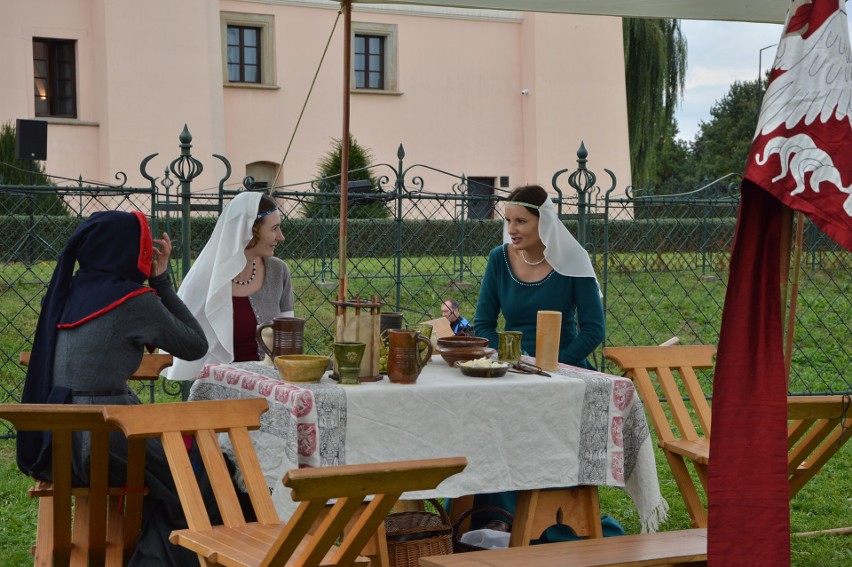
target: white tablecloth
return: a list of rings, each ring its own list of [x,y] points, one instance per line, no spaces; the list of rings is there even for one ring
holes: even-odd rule
[[[660,494],[651,439],[642,405],[629,379],[566,366],[548,377],[508,373],[504,378],[468,378],[436,356],[414,385],[391,384],[386,378],[378,382],[342,387],[326,376],[320,384],[297,386],[275,381],[276,370],[251,363],[207,367],[193,387],[190,399],[215,399],[264,396],[271,406],[260,432],[253,436],[278,512],[287,517],[294,507],[280,480],[288,469],[298,466],[365,463],[464,455],[470,461],[465,471],[444,481],[436,490],[407,493],[405,498],[456,497],[468,494],[586,484],[624,487],[634,500],[644,528],[654,530],[665,517],[667,505]],[[316,413],[300,423],[295,414],[304,414],[304,398],[296,390],[310,391]],[[335,433],[313,443],[304,440],[304,433],[313,427]],[[315,445],[320,456],[300,454]],[[346,403],[328,401],[342,394]]]

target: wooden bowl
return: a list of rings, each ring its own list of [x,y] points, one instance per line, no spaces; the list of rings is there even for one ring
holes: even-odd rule
[[[479,347],[484,348],[488,347],[488,339],[486,338],[466,336],[449,336],[437,339],[437,345],[440,350],[462,347]]]
[[[283,380],[292,383],[315,383],[319,382],[321,378],[329,367],[330,357],[327,356],[296,354],[290,355],[280,355],[275,357],[274,362]]]
[[[486,357],[491,357],[496,353],[496,349],[485,347],[454,347],[456,348],[442,349],[440,353],[442,358],[452,367],[457,361],[466,361]]]

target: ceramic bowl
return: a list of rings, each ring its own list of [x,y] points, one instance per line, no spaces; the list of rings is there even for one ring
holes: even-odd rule
[[[457,361],[466,361],[486,357],[490,358],[496,354],[496,349],[485,347],[455,347],[447,349],[441,349],[440,356],[452,367]]]
[[[274,361],[279,373],[284,381],[295,383],[314,383],[318,382],[329,367],[330,357],[317,355],[292,354],[290,355],[280,355],[275,357]]]
[[[464,375],[474,377],[490,378],[501,377],[506,375],[510,367],[509,363],[502,362],[497,365],[486,367],[471,366],[466,363],[468,361],[460,361],[456,363],[456,367],[459,368]]]
[[[467,336],[449,336],[437,339],[437,345],[440,350],[449,349],[460,347],[479,347],[484,348],[488,347],[488,339],[484,338]]]

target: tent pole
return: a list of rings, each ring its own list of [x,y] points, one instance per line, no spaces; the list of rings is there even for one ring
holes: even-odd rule
[[[782,334],[785,320],[783,315],[786,311],[789,287],[788,284],[789,278],[792,230],[792,209],[786,207],[782,207],[779,245],[780,249],[780,270],[779,274],[780,280],[780,287],[782,322]]]
[[[793,346],[799,284],[799,279],[801,268],[801,259],[803,244],[804,214],[798,211],[797,219],[795,247],[793,253],[793,263],[791,276],[790,303],[786,326],[786,334],[784,348],[784,355],[785,371],[787,379],[787,385],[789,390],[791,363]]]
[[[348,296],[347,259],[348,215],[348,173],[350,118],[350,87],[351,65],[351,0],[343,0],[342,5],[344,20],[343,47],[343,101],[341,151],[340,193],[339,238],[339,275],[337,312],[342,315],[346,308],[342,304],[346,302]]]

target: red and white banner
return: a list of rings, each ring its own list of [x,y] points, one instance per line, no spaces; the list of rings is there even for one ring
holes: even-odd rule
[[[787,469],[787,389],[783,358],[780,281],[788,276],[780,273],[781,247],[781,220],[785,206],[805,213],[816,225],[846,249],[852,251],[852,63],[845,3],[840,0],[796,0],[792,1],[773,67],[741,188],[741,202],[730,268],[713,388],[711,456],[709,470],[709,564],[718,566],[747,565],[781,566],[790,564],[790,532]]]

